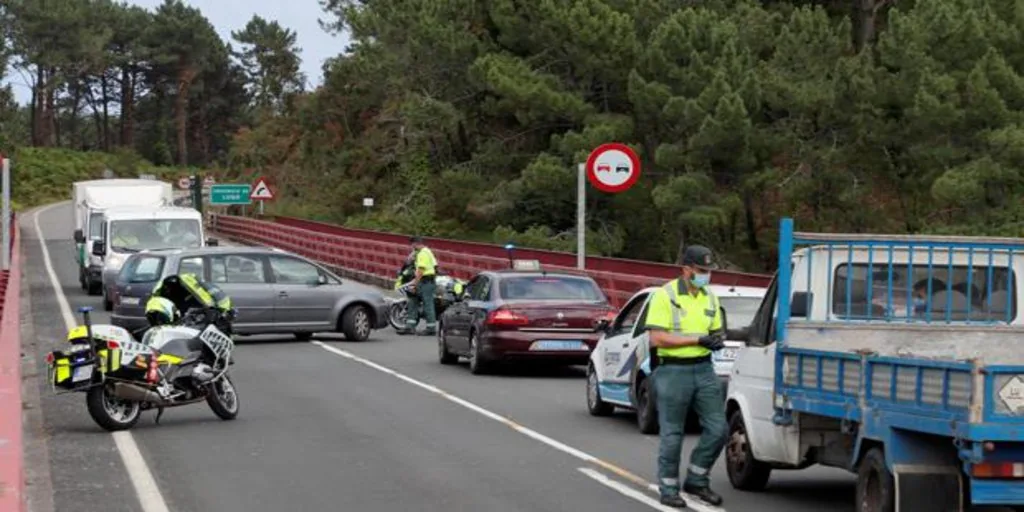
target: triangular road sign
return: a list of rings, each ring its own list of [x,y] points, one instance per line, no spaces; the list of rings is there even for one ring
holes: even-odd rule
[[[257,179],[257,181],[250,194],[250,199],[263,201],[268,200],[274,200],[274,193],[263,178]]]

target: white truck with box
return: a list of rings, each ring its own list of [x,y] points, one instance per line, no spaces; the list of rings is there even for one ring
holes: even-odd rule
[[[101,275],[103,264],[103,258],[92,253],[92,242],[99,238],[102,213],[109,208],[121,206],[136,206],[157,207],[173,205],[173,190],[170,183],[140,179],[102,179],[77,182],[73,184],[72,210],[73,214],[74,236],[80,285],[92,295],[98,295],[101,291]]]

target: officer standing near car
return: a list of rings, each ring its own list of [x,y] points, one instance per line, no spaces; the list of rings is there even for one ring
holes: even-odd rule
[[[431,250],[425,246],[421,237],[413,237],[411,241],[415,254],[415,277],[412,282],[413,286],[413,294],[408,301],[406,327],[398,334],[409,334],[414,333],[419,321],[419,310],[422,305],[426,322],[426,327],[424,335],[434,335],[436,331],[436,317],[434,296],[436,287],[435,281],[437,265],[437,261]]]
[[[709,472],[722,451],[726,438],[725,405],[719,380],[714,371],[712,352],[723,348],[725,339],[721,312],[718,300],[707,287],[714,267],[711,249],[694,244],[686,248],[680,259],[682,268],[680,278],[670,281],[653,294],[645,321],[645,329],[650,331],[652,375],[660,429],[660,442],[657,466],[661,503],[675,508],[686,508],[686,501],[679,495],[681,453],[685,423],[691,405],[698,416],[703,431],[698,444],[692,451],[682,490],[712,505],[720,505],[723,499],[709,488]]]

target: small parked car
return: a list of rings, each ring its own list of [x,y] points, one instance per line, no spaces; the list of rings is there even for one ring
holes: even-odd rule
[[[637,291],[610,322],[602,325],[603,335],[591,355],[587,370],[587,403],[589,412],[596,416],[610,415],[616,407],[636,411],[639,430],[647,435],[658,432],[657,413],[653,396],[653,387],[649,386],[650,360],[649,334],[642,328],[647,311],[649,299],[658,288],[652,287]],[[710,285],[710,290],[718,297],[727,336],[726,347],[713,353],[713,363],[723,389],[723,401],[726,394],[728,378],[739,348],[745,345],[740,333],[751,323],[765,293],[766,288]],[[689,429],[697,423],[692,412],[688,421]]]
[[[308,340],[317,332],[342,332],[349,341],[367,340],[372,330],[385,328],[387,324],[387,308],[383,293],[372,287],[341,278],[321,265],[303,257],[273,248],[245,247],[207,247],[203,248],[144,251],[131,255],[124,263],[114,288],[112,323],[134,332],[147,325],[144,313],[145,303],[155,285],[166,276],[178,273],[192,273],[217,286],[230,296],[238,314],[233,326],[236,333],[244,335],[289,333],[301,340]]]
[[[539,361],[570,365],[586,365],[590,353],[597,344],[600,333],[597,328],[600,319],[611,319],[616,312],[599,286],[590,276],[566,272],[509,269],[482,272],[469,281],[462,296],[441,315],[437,335],[438,352],[440,364],[455,364],[460,356],[468,358],[471,373],[485,373],[493,364],[502,361]]]

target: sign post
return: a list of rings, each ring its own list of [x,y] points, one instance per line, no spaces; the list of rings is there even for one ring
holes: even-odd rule
[[[268,184],[266,178],[260,177],[255,183],[249,196],[250,200],[258,200],[260,203],[260,216],[264,215],[264,203],[268,200],[273,200],[275,196],[273,191]]]
[[[598,190],[608,193],[620,193],[629,189],[639,180],[641,165],[638,155],[627,145],[620,143],[607,143],[599,146],[591,152],[585,164],[580,164],[578,169],[577,192],[578,197],[577,212],[577,268],[585,269],[585,218],[586,214],[585,207],[585,178]]]
[[[2,165],[2,216],[3,227],[2,232],[2,270],[9,270],[11,261],[11,192],[10,188],[11,184],[10,174],[11,161],[6,157],[0,154],[0,165]]]
[[[210,187],[210,205],[246,205],[251,204],[250,195],[250,185],[246,184],[216,184]]]

